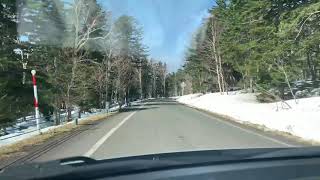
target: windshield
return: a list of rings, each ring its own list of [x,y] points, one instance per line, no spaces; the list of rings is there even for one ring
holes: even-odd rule
[[[0,168],[19,163],[30,162],[40,162],[78,156],[84,156],[96,159],[105,159],[163,153],[207,150],[298,147],[317,145],[320,141],[320,80],[320,2],[315,0],[276,1],[262,0],[249,0],[245,1],[231,0],[106,0],[1,0],[0,7]]]

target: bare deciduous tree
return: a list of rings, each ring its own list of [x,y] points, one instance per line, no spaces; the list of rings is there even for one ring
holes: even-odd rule
[[[226,90],[226,86],[224,77],[223,73],[222,62],[221,53],[219,49],[219,37],[221,32],[221,28],[217,22],[217,19],[213,16],[208,19],[212,22],[210,22],[210,38],[207,38],[208,41],[207,46],[209,46],[209,49],[211,49],[211,61],[214,62],[215,66],[215,69],[217,80],[218,85],[220,93],[222,93],[223,94]]]
[[[69,48],[68,59],[70,60],[71,68],[70,81],[68,82],[66,96],[66,104],[68,112],[68,119],[72,118],[71,117],[71,90],[75,88],[76,73],[78,69],[79,64],[83,62],[89,62],[94,63],[94,61],[89,59],[85,58],[89,51],[83,50],[86,48],[88,49],[87,45],[89,41],[107,38],[110,34],[109,32],[103,36],[102,35],[94,36],[98,31],[103,30],[105,24],[100,22],[104,17],[104,13],[96,5],[93,0],[87,1],[89,0],[73,0],[71,11],[69,15],[71,22],[69,29],[70,37],[70,41],[65,43]]]

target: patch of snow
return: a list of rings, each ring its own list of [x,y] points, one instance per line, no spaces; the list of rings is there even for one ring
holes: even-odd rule
[[[169,99],[176,100],[182,96],[172,96],[174,97],[169,97]]]
[[[27,116],[25,121],[24,122],[22,118],[17,119],[17,123],[15,124],[11,127],[7,127],[6,130],[7,135],[1,136],[0,137],[0,147],[4,145],[7,145],[15,143],[19,141],[39,134],[37,130],[36,123],[34,116]],[[52,119],[52,121],[46,121],[42,117],[40,121],[41,132],[46,132],[53,129],[63,126],[67,124],[74,123],[74,121],[78,116],[78,109],[80,108],[74,108],[76,109],[71,112],[71,116],[73,120],[73,121],[67,122],[66,121],[67,113],[61,113],[60,115],[61,121],[61,125],[55,126]],[[91,116],[100,114],[108,112],[104,109],[92,109],[92,113],[87,112],[81,113],[81,118],[78,119],[78,121],[81,121],[90,116]],[[113,112],[118,111],[120,106],[117,104],[112,104],[111,106],[110,104],[109,112]],[[142,100],[139,100],[131,102],[131,104],[137,104],[141,103]],[[127,105],[122,105],[122,107],[127,107]]]
[[[121,106],[117,105],[108,109],[110,110],[108,111],[112,112],[117,111],[120,107]]]
[[[282,108],[282,103],[259,103],[256,99],[255,94],[251,93],[243,94],[237,93],[233,93],[226,95],[222,95],[219,93],[204,94],[206,95],[196,94],[192,94],[180,97],[177,101],[188,105],[194,107],[216,113],[223,115],[226,115],[236,120],[241,123],[247,123],[247,122],[255,124],[263,125],[271,129],[290,133],[305,139],[310,140],[320,141],[320,97],[300,98],[297,105],[294,100],[290,100],[286,101],[293,109]]]
[[[19,141],[39,134],[37,130],[36,123],[36,121],[33,116],[30,116],[26,117],[27,121],[21,121],[22,118],[19,118],[20,122],[16,123],[14,126],[6,128],[7,135],[1,136],[0,137],[0,147],[4,145],[7,145],[15,143]],[[73,121],[67,122],[63,119],[66,117],[66,113],[62,113],[60,116],[62,121],[61,125],[55,126],[52,121],[46,121],[42,118],[40,122],[41,132],[46,132],[53,129],[63,126],[67,124],[74,123],[74,119],[78,118],[78,112],[76,111],[72,111],[72,117]],[[106,112],[105,110],[100,110],[99,112],[91,113],[83,113],[81,114],[81,118],[78,119],[78,121],[82,121],[83,120],[87,117],[103,113],[107,113]],[[119,106],[110,111],[116,111]]]

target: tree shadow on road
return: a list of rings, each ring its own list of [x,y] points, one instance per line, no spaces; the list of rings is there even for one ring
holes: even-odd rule
[[[144,104],[144,106],[152,106],[167,105],[178,105],[179,103],[172,99],[166,98],[162,99],[153,99],[142,101]]]
[[[178,105],[178,103],[174,102],[166,102],[168,103],[162,102],[156,102],[152,103],[148,103],[143,106],[154,106],[169,105]]]
[[[131,107],[120,109],[119,112],[128,112],[137,111],[141,111],[146,110],[160,108],[158,107],[140,107],[136,106],[138,107]]]

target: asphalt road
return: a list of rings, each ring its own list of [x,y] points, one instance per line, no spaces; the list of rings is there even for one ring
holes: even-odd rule
[[[104,159],[157,153],[187,151],[202,150],[224,149],[285,147],[300,146],[300,144],[294,140],[270,133],[265,132],[227,121],[218,118],[200,111],[169,101],[149,101],[126,110],[103,121],[84,132],[55,147],[46,153],[34,160],[35,162],[45,161],[75,156],[88,156],[97,159]]]

